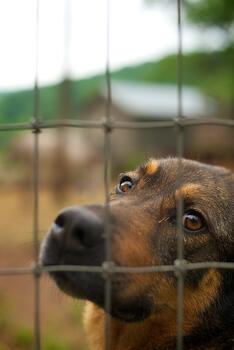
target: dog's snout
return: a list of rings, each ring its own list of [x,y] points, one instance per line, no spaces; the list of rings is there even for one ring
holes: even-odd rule
[[[55,220],[55,222],[54,223],[57,228],[62,229],[64,228],[65,222],[65,217],[64,213],[60,213]]]
[[[76,208],[70,208],[65,210],[61,213],[58,216],[55,220],[53,227],[53,232],[60,237],[66,237],[66,241],[76,242],[80,244],[86,248],[94,247],[99,244],[103,237],[104,227],[103,220],[95,213],[89,209],[82,207]]]

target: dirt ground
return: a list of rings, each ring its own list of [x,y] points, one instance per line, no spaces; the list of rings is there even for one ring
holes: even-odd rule
[[[0,237],[0,268],[30,266],[33,261],[32,229],[33,223],[33,195],[28,191],[23,191],[15,187],[4,187],[0,189],[0,205],[1,213],[0,222],[1,226]],[[82,325],[82,312],[83,304],[81,301],[73,300],[60,292],[48,276],[42,276],[40,283],[40,296],[42,344],[42,349],[60,350],[58,345],[47,347],[43,345],[43,338],[56,338],[57,344],[61,340],[61,344],[67,344],[60,349],[69,350],[87,350],[87,344]],[[26,347],[17,347],[11,338],[14,333],[23,328],[30,329],[33,333],[34,307],[34,292],[35,284],[32,276],[0,276],[0,350],[11,350],[26,349]],[[70,192],[62,203],[55,202],[52,193],[47,190],[41,190],[40,193],[39,219],[40,239],[42,239],[58,212],[63,207],[79,203],[96,202],[102,200],[101,195],[92,193],[88,196],[80,196],[76,193]],[[30,345],[27,349],[31,349]]]

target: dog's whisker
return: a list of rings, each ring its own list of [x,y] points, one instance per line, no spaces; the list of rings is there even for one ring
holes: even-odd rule
[[[166,217],[165,217],[157,222],[159,223],[159,224],[163,222],[167,221],[171,218],[168,216]]]

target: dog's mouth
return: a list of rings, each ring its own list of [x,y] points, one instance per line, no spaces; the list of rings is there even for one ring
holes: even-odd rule
[[[88,300],[105,309],[107,295],[105,291],[105,279],[99,274],[80,272],[51,272],[50,274],[60,289],[67,294],[75,298]],[[152,309],[152,304],[149,297],[141,296],[128,299],[119,298],[119,288],[124,285],[124,282],[120,283],[119,281],[112,280],[111,286],[112,286],[110,310],[104,310],[109,313],[113,317],[126,322],[139,322],[150,316]]]
[[[90,273],[82,272],[73,272],[58,271],[54,272],[50,272],[50,275],[56,283],[59,288],[64,292],[69,295],[75,298],[84,299],[88,299],[92,302],[92,294],[96,295],[98,298],[99,303],[101,302],[100,297],[100,292],[96,291],[92,291],[92,286],[90,282],[91,280],[92,282],[92,277],[88,274]]]
[[[106,281],[104,277],[101,273],[65,271],[52,271],[54,272],[48,272],[59,288],[59,289],[71,297],[90,301],[102,308],[105,309],[106,300],[107,296],[106,291]],[[136,322],[141,321],[150,316],[151,312],[152,304],[149,297],[142,296],[124,299],[120,297],[121,291],[125,288],[129,281],[127,276],[117,274],[112,277],[111,282],[111,305],[110,310],[105,310],[113,317],[125,322]],[[54,263],[50,265],[56,265]]]
[[[76,293],[75,293],[73,284],[72,283],[67,274],[67,272],[58,271],[56,272],[50,272],[50,275],[56,283],[59,288],[64,292],[69,295],[73,297],[77,297]]]

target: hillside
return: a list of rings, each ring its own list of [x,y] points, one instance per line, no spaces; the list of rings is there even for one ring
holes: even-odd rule
[[[234,48],[229,48],[225,50],[213,52],[197,52],[185,55],[183,59],[183,84],[193,86],[199,89],[207,95],[212,97],[223,103],[229,103],[234,95],[234,83],[233,72],[234,52]],[[177,60],[175,55],[170,55],[158,61],[145,63],[137,66],[125,68],[115,73],[113,76],[124,79],[141,80],[150,82],[175,83],[177,76]]]
[[[183,80],[184,84],[193,86],[199,89],[207,95],[214,98],[223,105],[232,104],[234,93],[233,64],[234,48],[228,48],[222,51],[210,52],[198,52],[185,55],[183,61]],[[158,61],[153,61],[125,68],[112,72],[112,78],[139,81],[163,83],[176,83],[176,55],[172,54]],[[23,91],[0,94],[0,123],[23,122],[29,121],[33,113],[33,90],[26,90]],[[86,104],[93,100],[98,94],[99,88],[104,82],[104,76],[100,75],[87,79],[82,79],[78,81],[63,82],[66,92],[69,96],[70,104],[70,115],[74,118],[78,116]],[[59,84],[51,86],[40,88],[40,110],[39,114],[45,119],[59,118],[57,117],[62,114],[62,102],[65,96],[61,94],[64,90]]]

